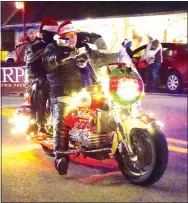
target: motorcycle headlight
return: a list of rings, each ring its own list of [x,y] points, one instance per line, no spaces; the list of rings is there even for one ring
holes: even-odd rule
[[[123,81],[119,83],[117,90],[117,94],[121,100],[122,99],[124,101],[132,101],[140,95],[138,83],[137,84],[134,80],[130,79],[129,80]]]
[[[142,94],[143,90],[140,86],[139,79],[133,78],[122,78],[117,80],[115,89],[112,92],[111,90],[111,94],[114,100],[121,106],[126,106],[131,105],[140,99],[140,98]]]
[[[11,124],[12,122],[15,128],[13,130],[12,128],[12,133],[19,133],[17,132],[25,133],[27,130],[29,126],[30,122],[30,120],[28,116],[27,116],[16,114],[11,120]]]

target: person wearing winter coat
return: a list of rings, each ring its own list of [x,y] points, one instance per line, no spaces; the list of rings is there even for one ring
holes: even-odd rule
[[[39,31],[38,36],[41,40],[34,44],[28,47],[26,58],[26,62],[27,82],[27,86],[28,94],[29,92],[31,98],[31,102],[32,118],[35,119],[38,127],[38,133],[46,133],[45,127],[46,119],[45,115],[46,113],[46,104],[48,97],[48,84],[46,76],[46,71],[43,64],[43,59],[44,51],[47,45],[53,41],[53,37],[56,33],[58,28],[58,24],[57,21],[47,18],[46,18],[42,20]],[[34,126],[31,126],[31,130],[32,128]],[[29,128],[28,131],[30,130]]]
[[[55,162],[54,160],[55,167],[59,174],[60,175],[66,175],[67,173],[69,161],[69,156],[64,152],[68,151],[69,139],[69,133],[68,135],[69,128],[66,124],[65,118],[67,114],[67,110],[73,97],[73,93],[78,93],[83,87],[83,75],[80,70],[80,67],[84,69],[87,65],[88,58],[87,54],[82,56],[77,57],[78,50],[76,49],[77,37],[77,31],[72,22],[68,20],[69,21],[65,21],[59,26],[57,34],[54,38],[56,41],[47,45],[44,55],[44,60],[45,66],[47,73],[47,78],[49,85],[49,90],[51,110],[51,115],[53,123],[54,141],[54,146]]]
[[[155,92],[158,79],[159,79],[159,72],[161,65],[163,61],[162,54],[162,46],[159,40],[155,37],[155,33],[153,32],[149,32],[148,35],[149,42],[147,46],[145,51],[145,55],[141,57],[141,60],[145,60],[146,61],[148,65],[146,68],[145,79],[146,77],[146,90],[153,92]]]

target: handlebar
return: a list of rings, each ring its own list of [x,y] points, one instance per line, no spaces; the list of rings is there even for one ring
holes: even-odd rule
[[[83,55],[81,54],[86,54],[89,52],[85,51],[86,52],[79,52],[81,53],[77,52],[77,54],[70,54],[70,56],[66,58],[61,60],[61,62],[64,62],[71,59],[76,59],[77,57]],[[83,48],[80,48],[77,50],[81,49]]]

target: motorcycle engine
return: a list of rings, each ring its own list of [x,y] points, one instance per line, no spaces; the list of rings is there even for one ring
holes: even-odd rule
[[[79,143],[80,146],[85,147],[91,149],[98,149],[108,145],[112,143],[114,133],[115,133],[114,129],[116,129],[108,125],[109,113],[100,110],[91,112],[92,111],[85,111],[80,109],[77,115],[79,119],[79,120],[73,129],[69,131],[70,139],[70,140],[72,144]]]
[[[72,143],[78,143],[83,147],[85,147],[91,149],[98,149],[103,147],[107,145],[112,143],[114,132],[108,133],[98,134],[91,131],[89,130],[91,129],[74,129],[70,131],[69,130],[70,139]]]

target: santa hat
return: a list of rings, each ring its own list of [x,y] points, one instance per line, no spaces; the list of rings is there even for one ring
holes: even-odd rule
[[[45,30],[49,32],[54,32],[56,33],[58,29],[58,22],[54,20],[47,18],[46,18],[42,20],[39,31],[37,34],[37,37],[42,38],[42,31]]]
[[[54,37],[54,40],[58,40],[60,38],[64,38],[65,33],[72,32],[76,32],[77,30],[74,26],[70,20],[67,20],[65,21],[61,24],[60,25],[58,29],[57,33]]]

